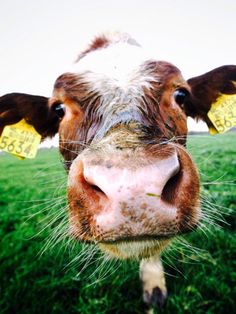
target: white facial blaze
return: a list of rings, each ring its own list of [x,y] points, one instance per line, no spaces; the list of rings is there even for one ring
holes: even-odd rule
[[[147,110],[146,105],[143,100],[144,96],[144,88],[148,89],[152,88],[151,82],[158,81],[151,72],[153,70],[145,66],[145,62],[153,60],[140,46],[132,45],[127,42],[113,43],[108,47],[92,51],[87,54],[76,63],[72,71],[78,75],[79,80],[86,84],[91,92],[100,96],[100,104],[97,110],[97,114],[101,117],[102,123],[102,127],[96,135],[96,138],[102,137],[111,126],[122,121],[128,121],[133,120],[138,121],[141,115],[140,106],[145,113]]]
[[[75,64],[73,70],[74,73],[82,74],[86,77],[86,81],[92,83],[95,90],[102,92],[104,89],[104,85],[116,87],[120,87],[124,89],[128,88],[131,85],[139,83],[141,86],[146,84],[154,78],[143,75],[140,72],[140,66],[145,62],[153,59],[139,46],[130,45],[129,43],[121,42],[122,43],[117,43],[103,49],[98,49],[89,53]]]

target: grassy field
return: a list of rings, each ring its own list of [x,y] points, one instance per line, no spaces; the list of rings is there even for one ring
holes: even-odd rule
[[[21,161],[4,153],[0,155],[0,262],[0,313],[25,313],[81,313],[85,314],[120,313],[143,313],[143,306],[141,298],[141,287],[138,277],[138,264],[114,262],[104,264],[99,254],[91,246],[89,250],[78,243],[58,238],[58,229],[64,232],[66,215],[65,207],[66,179],[57,150],[40,150],[36,159]],[[236,205],[236,133],[229,133],[222,136],[194,136],[189,139],[188,147],[201,172],[203,208],[219,226],[215,228],[210,220],[198,231],[178,240],[176,244],[163,255],[169,294],[168,302],[162,313],[236,313],[236,242],[235,231],[236,221],[234,212]],[[221,220],[220,212],[224,215],[225,224]]]

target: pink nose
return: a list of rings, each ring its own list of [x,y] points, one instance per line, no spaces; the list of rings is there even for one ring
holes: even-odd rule
[[[180,165],[177,153],[175,151],[171,156],[148,163],[144,162],[142,167],[138,166],[134,167],[132,164],[120,165],[117,161],[109,160],[104,161],[100,159],[96,161],[87,159],[79,160],[73,164],[70,174],[69,186],[76,191],[77,196],[83,204],[83,209],[79,210],[80,215],[85,214],[86,207],[86,220],[89,216],[94,234],[112,234],[116,230],[116,238],[118,229],[122,236],[139,234],[141,229],[145,233],[150,233],[150,225],[148,228],[144,227],[144,223],[154,222],[155,232],[158,232],[158,227],[163,228],[171,221],[175,221],[177,209],[174,205],[167,201],[163,197],[169,181],[180,171]],[[108,240],[113,238],[108,236]]]
[[[156,161],[153,164],[135,169],[132,169],[129,164],[124,168],[120,168],[111,162],[104,165],[92,165],[84,161],[83,166],[83,175],[84,179],[94,190],[103,194],[112,203],[117,205],[122,202],[127,202],[129,203],[132,197],[139,198],[144,195],[161,197],[164,188],[169,180],[178,173],[180,166],[177,154],[175,154],[165,159]]]

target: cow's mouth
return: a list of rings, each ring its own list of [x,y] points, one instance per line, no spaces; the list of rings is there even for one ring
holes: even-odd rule
[[[106,244],[111,244],[115,245],[125,243],[130,243],[130,244],[134,243],[149,242],[147,241],[153,242],[151,241],[160,242],[170,240],[176,237],[176,236],[180,236],[191,232],[195,229],[197,228],[197,222],[195,225],[190,228],[192,229],[187,229],[179,231],[166,233],[160,234],[145,234],[137,235],[117,236],[113,238],[108,238],[102,239],[97,243]]]
[[[157,255],[161,253],[175,237],[191,232],[193,229],[197,228],[197,223],[191,229],[166,233],[158,234],[127,235],[117,236],[112,237],[104,235],[99,238],[91,236],[89,237],[77,237],[76,234],[70,234],[75,238],[80,241],[90,244],[94,244],[98,245],[103,252],[107,255],[114,258],[123,259],[137,259],[148,258],[154,255]]]
[[[151,241],[162,241],[170,239],[176,236],[178,234],[174,233],[168,233],[170,234],[156,235],[151,235],[147,234],[134,236],[123,236],[117,237],[114,239],[105,239],[100,241],[100,243],[105,244],[112,244],[127,243],[144,242]]]
[[[97,244],[101,250],[110,256],[115,257],[121,259],[138,259],[147,258],[161,253],[170,242],[172,237],[159,237],[133,237],[119,239],[115,241],[103,241]]]
[[[109,238],[101,240],[97,243],[101,250],[110,256],[121,259],[137,259],[139,260],[144,258],[148,258],[155,255],[159,255],[169,244],[176,236],[182,235],[191,231],[190,229],[182,231],[162,234],[147,234],[132,236],[119,236],[114,239],[109,239]],[[196,229],[197,225],[196,223],[195,227]]]

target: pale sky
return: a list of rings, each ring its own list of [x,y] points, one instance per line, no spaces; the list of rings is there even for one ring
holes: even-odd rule
[[[107,0],[94,1],[74,0],[0,0],[0,95],[11,92],[23,92],[47,96],[51,95],[54,82],[57,76],[70,69],[78,54],[97,34],[108,31],[123,31],[128,33],[160,60],[165,60],[175,64],[182,72],[186,79],[203,73],[221,65],[236,63],[236,0],[200,0],[196,1],[184,0],[121,0],[117,1]]]

